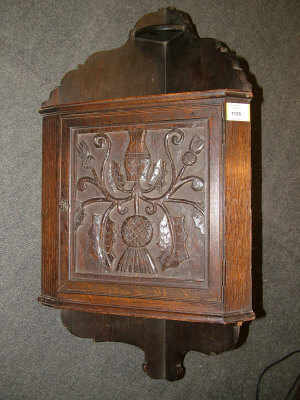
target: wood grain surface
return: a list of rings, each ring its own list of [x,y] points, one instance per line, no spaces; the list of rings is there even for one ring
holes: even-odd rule
[[[44,182],[53,181],[51,189],[55,188],[50,196],[48,184],[44,190],[44,222],[49,229],[44,229],[45,250],[53,262],[44,261],[44,287],[41,301],[58,307],[137,316],[177,319],[193,321],[232,322],[253,319],[251,307],[251,272],[250,145],[250,123],[224,121],[224,109],[226,101],[249,102],[252,93],[237,91],[211,91],[206,93],[170,94],[113,101],[104,101],[43,109],[49,127],[43,133],[49,143],[45,148],[45,159],[57,164],[57,168],[44,167]],[[103,271],[95,273],[76,270],[76,257],[80,257],[80,253],[74,253],[75,246],[74,217],[76,194],[76,178],[73,169],[75,160],[74,135],[89,132],[92,138],[102,132],[111,132],[116,147],[121,143],[113,132],[128,132],[138,127],[155,132],[167,132],[175,128],[186,132],[193,127],[195,133],[189,138],[190,143],[199,126],[207,126],[206,141],[206,170],[201,173],[205,182],[205,210],[206,215],[205,242],[205,265],[195,264],[194,268],[204,268],[204,278],[199,280],[188,273],[180,270],[180,263],[176,264],[177,274],[168,277],[163,267],[161,274],[136,274]],[[184,147],[175,167],[177,173],[188,147]],[[181,225],[190,235],[195,236],[198,228]],[[190,212],[189,207],[183,203],[183,208],[176,211],[180,216]],[[48,245],[55,236],[59,235],[58,247]],[[86,178],[91,181],[96,173],[91,168]],[[189,259],[195,249],[187,248],[185,259]],[[145,159],[154,155],[151,145]],[[84,244],[90,240],[90,234],[86,233]],[[60,198],[53,203],[54,193]],[[48,210],[50,206],[52,211],[50,221]],[[66,209],[62,207],[65,201]],[[122,156],[119,160],[122,165]]]

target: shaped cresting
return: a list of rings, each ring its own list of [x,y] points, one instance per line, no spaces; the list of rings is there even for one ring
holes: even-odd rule
[[[241,323],[255,318],[251,306],[251,213],[250,122],[225,120],[227,102],[250,104],[251,88],[234,54],[223,44],[213,39],[200,39],[188,13],[172,8],[166,8],[144,16],[130,33],[128,41],[119,49],[97,53],[89,57],[85,64],[67,73],[40,110],[44,117],[43,134],[43,213],[42,294],[39,299],[44,304],[62,309],[63,324],[76,336],[93,338],[97,341],[119,341],[136,345],[146,352],[144,371],[153,378],[180,379],[184,374],[183,359],[186,352],[193,349],[208,354],[224,351],[236,344]]]
[[[186,205],[185,214],[195,221],[191,228],[190,237],[195,227],[204,235],[204,196],[189,196],[186,192],[192,191],[199,192],[205,187],[203,177],[186,173],[197,163],[197,158],[204,149],[204,140],[196,135],[191,137],[188,150],[182,153],[179,169],[170,150],[170,141],[176,147],[181,145],[186,137],[183,130],[176,128],[155,132],[155,137],[148,141],[154,147],[154,141],[162,150],[168,162],[161,158],[153,163],[146,142],[147,131],[134,127],[131,131],[111,134],[111,137],[104,133],[92,135],[91,147],[79,137],[76,149],[77,153],[78,171],[90,172],[89,176],[80,176],[77,180],[77,195],[74,218],[76,237],[78,227],[82,225],[86,217],[90,217],[89,230],[78,233],[78,271],[85,270],[98,274],[119,272],[163,275],[164,271],[169,268],[176,268],[189,257],[186,245],[187,236],[184,227],[185,215],[173,215],[168,208],[173,204]],[[122,142],[129,142],[124,155],[124,167],[110,156],[117,136],[119,149],[124,147]],[[159,247],[160,252],[156,259],[147,248],[153,237],[153,224],[157,225],[155,231],[156,238],[154,245]],[[204,157],[202,157],[194,169],[200,175],[204,175]],[[88,192],[89,185],[94,186],[102,196],[94,197],[91,192],[85,196],[78,192]],[[84,210],[97,203],[106,203],[106,210],[101,207],[95,208],[89,212]],[[98,166],[93,152],[100,151],[104,153]],[[181,196],[178,196],[178,191],[185,186],[185,192],[181,191]],[[199,248],[193,251],[202,252]],[[127,174],[122,173],[123,168]],[[183,210],[177,209],[177,213]],[[116,257],[117,263],[113,262]],[[123,250],[124,245],[128,246]],[[121,218],[125,215],[126,219]]]

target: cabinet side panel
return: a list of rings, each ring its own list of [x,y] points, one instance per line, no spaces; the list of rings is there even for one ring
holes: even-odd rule
[[[251,310],[251,131],[250,122],[243,122],[231,121],[226,123],[225,164],[225,251],[226,266],[225,287],[225,303],[226,311],[246,311]]]
[[[43,118],[43,151],[42,182],[42,296],[56,297],[57,288],[58,250],[58,190],[59,186],[58,181],[58,160],[59,154],[58,150],[59,140],[59,116],[48,116]]]

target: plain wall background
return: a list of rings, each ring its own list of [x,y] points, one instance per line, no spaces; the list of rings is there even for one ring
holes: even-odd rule
[[[299,192],[299,86],[300,14],[298,1],[230,0],[143,1],[93,0],[0,0],[0,7],[1,101],[0,140],[1,204],[0,227],[1,285],[0,289],[1,307],[0,400],[81,399],[254,399],[258,375],[266,365],[300,346],[299,333],[299,233]],[[41,306],[36,300],[40,291],[40,213],[41,191],[41,117],[38,113],[38,108],[67,71],[75,68],[94,52],[118,47],[125,43],[130,30],[143,14],[171,5],[190,13],[201,37],[212,37],[223,41],[249,63],[254,89],[254,99],[252,109],[253,130],[254,212],[254,306],[259,318],[250,324],[247,340],[236,350],[212,357],[193,352],[188,353],[185,360],[187,371],[184,379],[175,383],[151,380],[142,371],[143,352],[135,347],[119,343],[104,343],[94,344],[91,340],[75,338],[62,327],[59,311]],[[277,366],[266,375],[262,383],[261,399],[282,399],[298,373],[299,354]]]

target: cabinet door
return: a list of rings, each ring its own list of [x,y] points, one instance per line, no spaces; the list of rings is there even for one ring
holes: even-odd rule
[[[155,315],[166,312],[169,316],[183,314],[199,315],[204,312],[215,314],[222,309],[222,152],[222,122],[220,105],[185,104],[178,102],[169,107],[157,107],[139,104],[134,109],[82,115],[62,118],[60,169],[61,184],[60,191],[61,200],[68,205],[67,210],[60,210],[60,249],[59,298],[63,301],[72,301],[85,307],[93,307],[98,310],[106,307],[113,308],[122,314],[124,309],[138,315]]]

